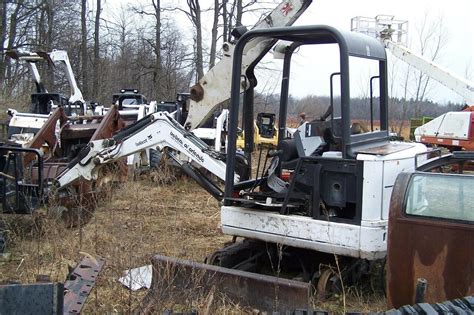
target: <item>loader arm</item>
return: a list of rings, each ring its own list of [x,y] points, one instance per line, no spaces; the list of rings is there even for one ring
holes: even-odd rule
[[[31,53],[31,52],[14,49],[6,51],[6,55],[11,58],[18,61],[26,62],[28,68],[33,78],[36,88],[37,93],[46,93],[48,92],[46,88],[43,83],[37,67],[36,66],[37,61],[43,60],[43,58],[39,56],[35,53]]]
[[[226,165],[221,154],[211,150],[204,142],[193,134],[187,131],[167,112],[158,112],[147,116],[117,133],[111,138],[93,141],[88,144],[69,165],[67,169],[57,177],[57,186],[61,188],[80,178],[88,180],[97,179],[99,169],[103,166],[122,158],[149,148],[156,148],[160,150],[170,148],[186,156],[187,161],[176,160],[181,166],[185,165],[187,170],[195,170],[191,163],[192,162],[206,169],[223,181],[225,181]],[[194,177],[198,182],[202,180],[208,183],[207,179],[195,174],[198,178]],[[238,181],[239,177],[236,175],[234,180]]]
[[[69,100],[70,103],[80,102],[85,103],[82,93],[79,88],[75,79],[71,64],[69,60],[67,52],[62,50],[54,50],[47,54],[51,60],[55,63],[59,62],[63,62],[66,68],[65,71],[68,81],[70,85],[71,93]]]
[[[70,103],[80,102],[85,103],[82,93],[77,84],[67,52],[63,50],[54,50],[48,53],[43,51],[33,52],[22,50],[11,50],[6,53],[10,58],[20,61],[26,62],[36,84],[38,93],[47,93],[47,89],[45,88],[35,63],[39,61],[46,61],[54,65],[60,62],[64,63],[66,68],[65,71],[66,76],[70,85],[71,93],[69,100]]]
[[[185,124],[187,130],[195,129],[205,122],[219,105],[230,98],[231,78],[232,62],[235,44],[233,43],[223,43],[223,55],[221,60],[201,78],[197,84],[190,89],[191,98],[188,115]],[[278,5],[274,10],[258,22],[252,29],[258,29],[289,26],[293,24],[309,6],[313,0],[285,0]],[[255,38],[248,43],[244,52],[241,72],[243,75],[241,87],[241,92],[251,86],[249,79],[246,75],[246,70],[254,66],[275,44],[275,40],[267,38]]]

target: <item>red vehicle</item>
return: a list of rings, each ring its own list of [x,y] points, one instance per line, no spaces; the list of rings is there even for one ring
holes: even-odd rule
[[[390,208],[388,239],[387,270],[387,292],[388,304],[393,307],[416,303],[415,298],[417,294],[417,282],[427,283],[424,301],[428,303],[435,303],[474,294],[474,175],[472,171],[474,164],[474,152],[456,152],[431,160],[419,167],[413,172],[401,173],[398,177],[393,191]],[[418,291],[423,291],[420,285]]]

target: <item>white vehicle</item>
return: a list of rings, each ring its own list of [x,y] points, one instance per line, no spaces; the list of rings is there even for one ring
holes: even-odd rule
[[[414,134],[415,140],[422,143],[445,147],[452,151],[461,150],[474,151],[474,105],[458,112],[448,112],[438,117],[415,129]]]
[[[68,193],[66,187],[78,179],[98,179],[100,168],[121,158],[149,148],[160,150],[171,148],[171,156],[185,171],[221,203],[221,225],[223,233],[244,239],[216,252],[208,259],[208,263],[240,270],[259,270],[258,264],[269,260],[272,266],[278,265],[277,275],[298,265],[303,271],[299,277],[306,284],[313,280],[324,294],[330,282],[341,280],[333,274],[334,255],[341,255],[340,265],[346,285],[366,274],[373,261],[385,257],[387,250],[387,234],[389,203],[396,177],[401,172],[415,167],[418,155],[423,156],[427,151],[424,145],[416,143],[391,142],[388,130],[388,104],[387,63],[385,47],[376,39],[360,34],[341,31],[329,26],[310,26],[257,28],[243,34],[231,51],[232,70],[216,67],[229,77],[223,81],[231,83],[227,151],[224,155],[213,150],[188,129],[196,126],[213,111],[216,103],[210,101],[196,110],[196,106],[189,108],[188,123],[184,127],[170,114],[163,112],[153,113],[125,128],[109,138],[90,142],[55,180],[60,193]],[[245,136],[253,139],[255,66],[278,40],[284,40],[278,130],[278,148],[268,152],[263,163],[258,162],[257,171],[252,173],[252,146],[246,146],[243,155],[237,151],[238,124],[242,120]],[[322,76],[330,90],[329,109],[322,119],[304,123],[294,133],[294,139],[285,139],[285,135],[292,61],[292,55],[308,47],[323,48],[329,45],[337,50],[336,62],[329,64],[331,72],[311,74]],[[364,132],[353,120],[355,115],[350,96],[355,94],[359,82],[371,85],[371,109],[367,114],[371,122],[378,121],[380,126]],[[265,21],[277,21],[277,15],[289,16],[310,3],[285,1]],[[209,84],[201,96],[225,95],[229,87]],[[293,284],[271,277],[281,290]],[[362,72],[350,66],[354,63],[365,65]],[[209,171],[213,176],[203,173],[202,169]],[[316,85],[310,92],[315,93]]]
[[[88,109],[85,101],[75,79],[69,59],[66,51],[58,50],[54,50],[48,53],[44,52],[32,52],[21,50],[12,50],[5,53],[11,58],[21,62],[25,62],[29,69],[36,86],[36,93],[31,94],[31,105],[30,112],[24,113],[18,111],[10,108],[7,112],[11,118],[8,129],[8,138],[18,143],[25,144],[32,140],[34,136],[42,127],[52,112],[59,106],[63,106],[66,110],[66,114],[73,116],[86,114]],[[46,61],[54,65],[63,64],[65,73],[70,86],[70,96],[67,98],[57,93],[49,92],[43,83],[36,66],[38,61]]]

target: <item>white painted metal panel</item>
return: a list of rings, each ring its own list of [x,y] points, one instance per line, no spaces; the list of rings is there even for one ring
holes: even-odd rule
[[[383,161],[364,161],[363,182],[362,209],[362,220],[380,220],[381,218],[382,197],[383,165]]]
[[[423,136],[452,139],[468,140],[469,136],[469,127],[471,119],[471,112],[459,112],[449,112],[436,118],[429,122],[415,129],[415,135],[418,142],[421,138]]]
[[[385,226],[383,227],[373,228],[365,227],[361,227],[360,234],[360,258],[369,259],[369,260],[378,259],[385,257],[387,248],[387,221],[384,222]]]
[[[223,233],[257,239],[265,241],[281,243],[286,245],[342,255],[372,259],[385,256],[386,248],[384,237],[386,226],[372,227],[362,227],[355,225],[317,220],[305,216],[291,215],[281,215],[275,212],[248,209],[242,207],[222,206],[221,211],[221,221]],[[362,237],[364,241],[368,238],[372,238],[361,250],[360,241]],[[364,237],[360,236],[363,229]]]
[[[419,153],[426,152],[426,146],[418,143],[411,143],[411,148],[386,155],[381,155],[359,154],[356,159],[364,161],[364,172],[362,214],[362,220],[387,220],[391,195],[394,183],[397,177],[402,171],[414,168],[415,164],[415,155]]]
[[[388,219],[389,208],[391,196],[394,184],[397,177],[400,173],[406,170],[413,169],[415,165],[414,158],[408,158],[404,159],[389,160],[384,162],[383,190],[382,200],[382,219]]]
[[[9,123],[9,127],[30,128],[38,129],[42,128],[42,127],[49,117],[48,115],[41,115],[42,116],[47,116],[45,117],[38,117],[39,115],[35,115],[33,114],[30,116],[23,115],[21,116],[13,116],[10,121]]]

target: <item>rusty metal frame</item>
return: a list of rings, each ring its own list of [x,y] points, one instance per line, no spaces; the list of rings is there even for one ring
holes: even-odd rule
[[[459,298],[463,295],[471,293],[474,282],[474,278],[472,274],[473,259],[472,252],[474,248],[473,236],[474,228],[471,222],[457,221],[444,218],[437,218],[409,215],[405,214],[406,196],[413,175],[425,173],[428,177],[432,171],[445,165],[459,164],[460,168],[456,171],[462,171],[462,165],[474,158],[474,152],[453,152],[453,153],[431,160],[417,168],[416,172],[406,172],[399,174],[393,189],[390,207],[388,237],[387,278],[387,291],[388,305],[396,307],[414,302],[416,290],[416,283],[418,278],[425,278],[428,282],[428,287],[425,298],[428,303],[438,302],[445,299]]]
[[[67,118],[62,107],[58,107],[51,115],[47,120],[43,126],[34,137],[32,141],[28,147],[35,149],[40,149],[45,142],[52,149],[56,146],[57,140],[55,134],[55,130],[57,121],[59,120],[61,129],[67,122]],[[25,166],[29,165],[33,161],[34,157],[33,155],[26,155],[23,162]],[[52,156],[55,152],[51,152]]]
[[[102,119],[99,125],[90,140],[92,141],[101,139],[110,138],[117,131],[125,127],[125,122],[121,117],[117,106],[112,105],[106,114]]]
[[[311,291],[311,284],[307,283],[265,275],[231,269],[163,256],[157,255],[152,258],[153,273],[151,289],[143,301],[138,311],[147,313],[155,311],[162,298],[179,296],[183,299],[190,297],[206,296],[211,292],[217,292],[224,295],[235,303],[263,310],[291,311],[300,308],[308,308]]]
[[[100,257],[96,258],[85,256],[73,271],[69,274],[68,278],[64,284],[64,313],[73,314],[79,314],[94,286],[98,275],[105,265],[105,260]]]
[[[61,149],[56,146],[59,141],[55,132],[56,126],[59,120],[61,128],[61,133],[68,132],[70,137],[62,140],[63,145],[69,140],[83,137],[87,133],[88,137],[92,134],[90,141],[112,137],[115,132],[121,129],[125,126],[125,122],[122,118],[116,106],[112,106],[105,116],[91,116],[69,117],[65,115],[64,109],[60,107],[56,109],[33,139],[29,146],[29,150],[23,157],[23,169],[30,168],[33,175],[31,179],[32,183],[40,187],[40,193],[42,193],[42,187],[43,182],[53,180],[65,170],[68,165],[61,159],[62,153]],[[95,203],[94,186],[92,181],[88,181],[80,180],[72,184],[72,191],[75,191],[79,198],[79,203],[68,196],[64,197],[58,197],[57,204],[69,208],[76,208],[78,203],[85,208],[88,213],[92,213]],[[119,180],[124,181],[127,177],[128,169],[125,160],[116,162],[120,175]],[[50,156],[46,158],[39,154],[34,155],[32,152],[36,152],[46,143],[50,149]],[[96,121],[89,124],[81,124],[80,121]],[[76,121],[80,123],[77,124],[67,124],[71,121]],[[75,135],[72,139],[70,135]],[[35,160],[37,164],[33,164]],[[67,224],[74,226],[75,224]]]

